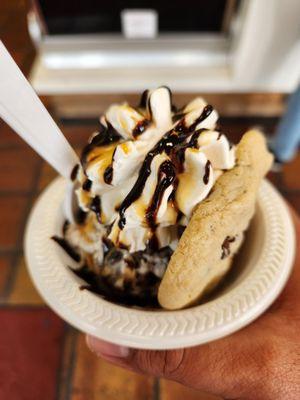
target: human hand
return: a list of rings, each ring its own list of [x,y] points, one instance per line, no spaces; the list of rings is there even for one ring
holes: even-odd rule
[[[257,320],[245,328],[225,338],[203,345],[186,349],[159,351],[130,349],[105,342],[87,335],[87,343],[90,349],[99,356],[113,363],[134,371],[174,380],[190,387],[215,394],[225,398],[245,400],[296,400],[300,399],[300,303],[299,299],[300,287],[300,250],[299,246],[300,232],[300,221],[298,216],[291,210],[298,240],[296,257],[292,274],[282,294],[272,306]]]

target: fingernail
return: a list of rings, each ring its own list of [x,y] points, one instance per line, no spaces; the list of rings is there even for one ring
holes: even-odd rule
[[[97,355],[97,356],[101,356],[105,358],[107,357],[118,358],[125,358],[129,356],[130,349],[129,348],[117,345],[107,342],[101,340],[89,335],[87,335],[86,339],[87,345],[91,351]]]

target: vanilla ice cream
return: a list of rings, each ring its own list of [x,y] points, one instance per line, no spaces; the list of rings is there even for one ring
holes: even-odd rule
[[[75,167],[72,176],[80,210],[80,218],[76,217],[76,223],[66,223],[65,239],[81,257],[81,264],[89,274],[94,274],[94,283],[101,280],[118,292],[126,291],[130,296],[144,296],[155,295],[158,283],[163,275],[171,255],[195,207],[208,196],[215,182],[225,170],[233,168],[235,161],[235,149],[228,141],[225,135],[216,128],[218,113],[201,98],[197,98],[178,111],[174,109],[169,88],[161,87],[155,90],[143,92],[140,105],[134,108],[126,103],[112,105],[100,119],[100,131],[93,134],[87,146],[83,149],[80,165]]]

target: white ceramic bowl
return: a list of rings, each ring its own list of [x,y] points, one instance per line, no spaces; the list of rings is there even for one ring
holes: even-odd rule
[[[237,258],[231,274],[226,283],[209,302],[187,309],[178,311],[149,311],[120,306],[109,302],[86,290],[80,291],[79,287],[82,282],[67,266],[72,264],[71,259],[49,238],[55,234],[60,234],[64,218],[62,208],[66,183],[62,178],[58,178],[47,188],[36,203],[29,218],[25,238],[25,250],[27,263],[32,279],[40,293],[52,309],[70,324],[101,339],[131,347],[153,349],[165,349],[185,347],[201,344],[223,337],[247,325],[265,311],[278,295],[284,286],[292,268],[295,246],[295,235],[290,215],[282,198],[269,182],[263,181],[259,192],[256,213],[249,230],[243,248]]]

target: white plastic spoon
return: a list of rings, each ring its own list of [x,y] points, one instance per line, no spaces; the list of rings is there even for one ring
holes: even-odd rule
[[[71,170],[78,161],[78,157],[38,97],[33,89],[16,64],[6,49],[2,42],[0,42],[0,117],[17,133],[43,158],[61,175],[68,179],[70,178]]]
[[[6,123],[62,176],[68,179],[65,200],[63,205],[66,218],[73,223],[77,203],[74,198],[74,191],[72,182],[69,180],[71,172],[75,164],[79,162],[78,157],[38,97],[35,92],[10,55],[0,40],[0,116]]]

